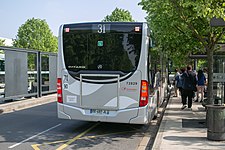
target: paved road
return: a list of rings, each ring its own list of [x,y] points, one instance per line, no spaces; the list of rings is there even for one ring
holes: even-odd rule
[[[102,123],[88,122],[72,120],[62,120],[57,118],[56,113],[56,102],[48,104],[14,112],[0,115],[0,150],[10,149],[23,150],[44,150],[48,149],[52,150],[57,149],[75,149],[88,150],[86,149],[103,150],[109,149],[114,150],[120,150],[127,149],[131,150],[136,149],[142,140],[144,135],[148,129],[149,125],[134,125],[124,124]]]

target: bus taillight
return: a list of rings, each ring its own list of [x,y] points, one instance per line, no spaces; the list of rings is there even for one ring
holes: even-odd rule
[[[57,95],[58,103],[63,103],[62,94],[62,82],[61,78],[58,78],[57,81]]]
[[[139,106],[142,107],[147,105],[148,103],[148,82],[144,80],[143,81],[142,79],[141,84],[140,99]]]

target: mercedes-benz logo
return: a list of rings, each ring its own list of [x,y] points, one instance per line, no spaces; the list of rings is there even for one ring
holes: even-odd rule
[[[96,67],[100,70],[100,68],[101,70],[103,66],[100,64]]]

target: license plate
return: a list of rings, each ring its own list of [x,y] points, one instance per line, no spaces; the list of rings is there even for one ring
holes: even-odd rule
[[[90,114],[94,114],[103,115],[109,115],[109,110],[105,110],[95,109],[90,109]]]

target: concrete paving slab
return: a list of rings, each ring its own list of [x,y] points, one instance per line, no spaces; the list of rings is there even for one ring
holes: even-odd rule
[[[178,97],[172,97],[169,102],[166,109],[165,113],[158,132],[152,149],[155,150],[176,150],[174,149],[181,150],[224,150],[225,148],[225,141],[211,141],[207,139],[207,128],[205,127],[196,127],[196,123],[194,126],[194,121],[192,127],[188,126],[189,127],[185,127],[183,123],[186,118],[186,121],[190,121],[194,119],[204,120],[206,117],[206,113],[204,107],[200,104],[202,103],[195,103],[193,102],[192,110],[181,110],[181,108],[182,104],[178,102],[180,102],[180,98]]]

